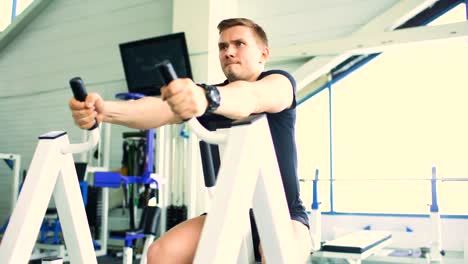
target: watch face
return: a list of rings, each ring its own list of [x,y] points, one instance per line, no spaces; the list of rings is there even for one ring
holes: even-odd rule
[[[209,93],[209,97],[210,97],[214,105],[219,106],[220,101],[220,97],[219,93],[217,89],[210,89]]]
[[[206,93],[206,97],[208,101],[208,106],[206,112],[211,113],[213,112],[219,107],[221,98],[220,97],[219,91],[216,86],[210,86],[208,85],[203,87],[205,89]]]

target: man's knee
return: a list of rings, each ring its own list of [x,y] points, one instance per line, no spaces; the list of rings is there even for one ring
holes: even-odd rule
[[[170,243],[170,242],[159,239],[158,239],[150,245],[150,246],[147,253],[147,259],[148,263],[159,263],[164,260],[170,259],[172,255],[173,256],[177,256],[177,254],[180,254],[180,250],[181,250],[177,245],[177,243]]]
[[[159,255],[163,254],[161,247],[161,242],[158,240],[156,240],[156,241],[152,243],[148,249],[147,256],[147,263],[156,263],[156,262],[158,258],[160,259],[161,257],[158,257],[158,253]]]
[[[191,219],[174,227],[157,240],[149,247],[147,255],[148,263],[178,263],[176,264],[185,263],[192,263],[195,252],[204,222],[204,217],[196,217],[198,218]]]
[[[156,253],[158,250],[157,248],[160,246],[155,242],[153,242],[148,249],[146,259],[147,257],[147,263],[154,263],[155,261]]]

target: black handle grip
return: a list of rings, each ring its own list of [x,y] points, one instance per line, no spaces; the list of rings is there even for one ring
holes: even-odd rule
[[[160,63],[156,64],[155,67],[158,71],[161,76],[163,81],[165,85],[167,85],[172,81],[178,78],[176,73],[170,61],[169,60],[165,60]],[[191,119],[184,119],[185,122]]]
[[[76,99],[81,102],[84,102],[87,96],[87,94],[85,86],[83,81],[80,77],[76,77],[74,78],[73,78],[69,81],[73,94],[75,98]],[[98,123],[96,119],[95,121],[96,121],[94,125],[89,129],[87,130],[92,130],[98,127]]]
[[[178,78],[176,73],[170,61],[166,60],[164,60],[164,61],[160,63],[155,65],[155,67],[159,72],[160,73],[164,83],[165,83],[165,85],[169,84],[172,81]]]
[[[74,97],[79,101],[84,102],[87,96],[87,93],[85,88],[84,83],[80,77],[75,77],[70,80],[70,86],[72,90]]]

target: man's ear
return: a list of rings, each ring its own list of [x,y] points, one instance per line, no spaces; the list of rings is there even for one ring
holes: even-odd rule
[[[270,52],[269,48],[265,46],[264,46],[260,48],[261,50],[261,57],[259,63],[265,63],[268,58],[269,58]]]

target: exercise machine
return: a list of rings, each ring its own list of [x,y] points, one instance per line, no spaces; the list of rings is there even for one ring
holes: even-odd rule
[[[40,136],[30,167],[0,246],[0,257],[2,263],[15,264],[28,263],[34,245],[51,196],[53,196],[61,222],[63,235],[71,263],[97,263],[90,231],[81,194],[72,154],[86,151],[94,147],[99,140],[99,131],[97,121],[91,129],[91,135],[87,143],[75,144],[70,144],[67,133],[63,131],[52,131]],[[75,98],[80,101],[84,101],[86,97],[83,81],[77,77],[69,81]]]
[[[209,214],[207,215],[195,256],[194,263],[253,263],[240,249],[245,247],[244,236],[250,231],[249,210],[252,207],[255,214],[260,238],[267,263],[297,263],[293,239],[293,232],[277,162],[267,120],[265,115],[257,115],[245,119],[234,121],[226,135],[207,131],[194,119],[187,121],[191,129],[201,140],[211,144],[217,144],[223,146],[221,158],[222,162],[217,176],[216,187],[213,192],[212,206]],[[177,78],[170,62],[165,61],[157,66],[166,84]]]
[[[313,253],[313,257],[328,258],[346,259],[347,263],[351,263],[360,264],[362,260],[374,254],[385,247],[391,244],[392,240],[392,236],[390,232],[386,231],[380,231],[362,230],[360,231],[354,232],[330,241],[325,242],[320,250]]]
[[[322,219],[320,207],[320,203],[318,200],[318,183],[319,171],[320,170],[316,169],[315,174],[315,178],[313,181],[313,195],[311,207],[311,212],[309,222],[310,220],[310,231],[313,251],[317,251],[321,249],[321,239]]]
[[[11,187],[10,206],[10,214],[11,214],[16,204],[16,203],[18,196],[20,185],[19,186],[20,179],[21,157],[20,155],[16,154],[4,153],[0,153],[0,159],[3,159],[7,165],[12,171],[12,183]],[[5,231],[8,224],[9,218],[7,218],[4,222],[0,228],[0,232],[2,235]]]
[[[13,175],[12,182],[12,190],[10,198],[11,207],[10,209],[10,213],[12,212],[14,207],[15,207],[18,196],[19,190],[20,174],[21,160],[21,156],[17,154],[4,153],[0,153],[0,159],[2,159],[6,162],[8,166],[12,171]]]
[[[144,136],[140,133],[128,133],[123,136],[130,140],[123,143],[127,148],[127,155],[126,157],[128,165],[129,176],[125,176],[118,172],[95,172],[94,183],[94,187],[111,188],[119,188],[123,186],[126,193],[131,184],[133,189],[126,198],[130,220],[129,229],[121,230],[110,230],[110,239],[124,240],[123,255],[123,264],[129,264],[133,263],[134,254],[133,247],[136,240],[140,239],[144,239],[143,253],[141,263],[146,263],[146,254],[156,235],[161,213],[161,209],[155,205],[150,206],[146,203],[143,210],[139,225],[136,224],[137,218],[136,214],[137,208],[135,204],[135,199],[137,199],[137,184],[142,184],[149,185],[152,190],[160,189],[165,182],[159,174],[155,174],[153,169],[154,159],[154,141],[155,133],[154,129],[150,129],[144,132]],[[143,167],[142,172],[139,164]],[[142,164],[138,161],[144,161]],[[142,151],[143,147],[146,150]]]
[[[442,249],[442,245],[441,218],[438,205],[437,198],[437,184],[436,171],[436,167],[432,167],[431,190],[431,201],[430,210],[431,232],[430,253],[430,260],[433,262],[441,262],[442,256],[446,255],[445,254],[445,250]]]
[[[191,129],[199,138],[211,144],[223,145],[222,160],[213,196],[211,211],[207,216],[193,263],[252,263],[240,250],[245,242],[244,237],[250,230],[249,209],[253,208],[266,261],[270,263],[297,263],[293,239],[293,232],[277,162],[267,120],[263,114],[234,122],[226,135],[207,131],[194,118],[188,122]],[[66,132],[60,131],[53,131],[39,137],[39,143],[32,161],[30,169],[0,248],[0,259],[6,263],[27,263],[29,255],[24,252],[31,252],[50,198],[53,194],[63,227],[64,237],[71,263],[97,263],[96,258],[74,167],[72,153],[78,153],[92,148],[98,142],[98,132],[96,123],[89,141],[81,144],[70,144]],[[167,83],[176,78],[175,72],[169,62],[165,62],[157,66]],[[78,100],[84,101],[86,95],[81,79],[72,79],[71,85]]]
[[[392,236],[390,232],[384,231],[378,231],[364,230],[351,233],[326,242],[322,246],[321,235],[321,217],[320,204],[318,201],[318,192],[319,170],[315,169],[315,177],[312,181],[313,187],[313,194],[310,218],[310,229],[312,241],[312,245],[314,250],[313,257],[316,258],[327,258],[344,259],[349,263],[360,264],[362,260],[374,254],[385,247],[391,244],[392,240]]]
[[[430,234],[428,243],[416,249],[416,253],[420,251],[421,255],[418,261],[429,261],[432,263],[442,263],[442,257],[445,256],[446,252],[443,248],[441,220],[438,203],[437,186],[438,182],[468,181],[466,178],[437,178],[437,172],[436,167],[432,167],[432,178],[420,179],[418,180],[429,180],[431,184],[431,203],[429,206]],[[320,252],[314,253],[314,257],[329,257],[346,258],[345,254],[340,255],[336,253],[351,253],[349,252],[341,252],[341,249],[345,251],[350,249],[345,249],[344,245],[339,244],[344,241],[341,236],[337,239],[327,242]],[[320,222],[319,214],[314,214],[318,209],[317,194],[318,170],[316,170],[316,176],[313,181],[313,196],[311,220],[311,236],[320,237],[320,228],[317,228]],[[359,231],[348,236],[348,238],[353,238],[356,243],[359,243],[360,237],[369,236],[371,235],[364,235],[363,231]],[[382,232],[371,230],[371,226],[367,226],[365,231],[368,232]],[[363,259],[363,256],[351,255],[349,256],[355,259]],[[372,245],[377,245],[381,248],[381,243],[376,239]],[[383,236],[380,240],[385,244],[389,244],[387,240],[386,242]],[[383,255],[372,259],[373,260],[379,260],[385,256]],[[412,228],[406,227],[406,232],[413,232]],[[322,251],[329,251],[334,252],[333,254],[321,252]],[[334,247],[326,246],[330,242]],[[395,255],[396,258],[404,256],[402,255]],[[408,254],[408,258],[414,257],[409,255]],[[349,239],[347,240],[350,242],[353,240]],[[317,230],[313,233],[312,230]]]

